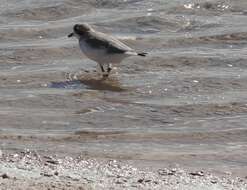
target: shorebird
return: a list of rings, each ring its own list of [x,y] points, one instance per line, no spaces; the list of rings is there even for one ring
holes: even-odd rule
[[[74,25],[73,30],[74,31],[67,36],[71,37],[75,36],[79,41],[79,45],[82,52],[90,59],[98,63],[101,69],[103,76],[104,77],[108,77],[112,69],[110,64],[116,64],[120,63],[123,59],[128,57],[131,56],[145,56],[148,54],[146,53],[139,53],[137,52],[133,49],[129,47],[117,39],[111,36],[95,30],[94,30],[89,24],[86,23],[82,24],[78,24]],[[107,69],[105,70],[104,66],[107,66]]]

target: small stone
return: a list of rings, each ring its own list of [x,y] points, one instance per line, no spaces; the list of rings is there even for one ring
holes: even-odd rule
[[[59,164],[59,161],[54,158],[51,156],[44,156],[45,160],[46,158],[46,163],[55,164],[55,165]]]
[[[172,170],[165,169],[161,169],[159,170],[158,171],[159,175],[175,175],[176,171],[176,169],[170,169]]]
[[[215,180],[211,180],[212,185],[213,184],[216,184],[218,182]]]
[[[175,172],[171,171],[170,171],[166,174],[169,175],[175,175]]]
[[[123,182],[118,180],[119,181],[114,182],[117,184],[123,184]]]
[[[47,177],[52,177],[53,175],[54,174],[46,173],[40,173],[40,175]]]
[[[56,165],[60,163],[56,160],[47,160],[46,162],[51,164],[55,164]]]
[[[191,172],[188,174],[195,176],[204,176],[204,172],[202,171],[198,171],[196,172]]]
[[[239,182],[244,182],[244,180],[243,179],[239,179]]]
[[[145,180],[144,179],[140,179],[136,182],[141,183]]]
[[[58,176],[59,174],[57,170],[56,172],[55,170],[54,175]]]
[[[4,179],[6,179],[11,178],[5,173],[0,176]]]

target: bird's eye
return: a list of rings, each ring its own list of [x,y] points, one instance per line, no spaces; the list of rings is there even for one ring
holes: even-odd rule
[[[75,31],[78,31],[79,30],[79,26],[77,25],[75,25],[74,28]]]

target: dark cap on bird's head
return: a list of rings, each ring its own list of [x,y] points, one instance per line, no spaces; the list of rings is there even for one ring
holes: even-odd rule
[[[71,36],[77,35],[81,36],[92,30],[93,30],[89,24],[85,23],[81,24],[75,24],[73,28],[74,32],[68,35],[68,37],[73,37]]]

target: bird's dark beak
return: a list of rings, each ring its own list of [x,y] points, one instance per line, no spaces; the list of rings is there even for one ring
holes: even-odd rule
[[[73,37],[74,33],[70,33],[68,36],[69,38],[72,37]]]

